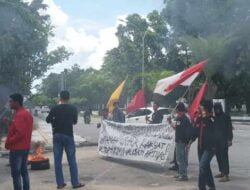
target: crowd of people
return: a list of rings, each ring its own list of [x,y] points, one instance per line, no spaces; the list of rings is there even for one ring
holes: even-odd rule
[[[220,103],[214,103],[210,100],[206,100],[202,106],[198,109],[194,118],[191,118],[187,112],[186,106],[183,102],[179,102],[176,107],[177,116],[174,121],[168,117],[168,122],[175,130],[175,151],[174,155],[175,169],[177,169],[177,175],[174,176],[177,181],[188,181],[188,155],[191,144],[198,138],[198,145],[199,173],[198,184],[199,190],[206,190],[207,186],[211,190],[215,190],[215,185],[213,175],[210,166],[211,159],[216,155],[220,173],[214,177],[220,178],[220,182],[225,182],[229,181],[229,167],[228,148],[232,145],[233,133],[232,123],[230,117],[224,112]],[[57,188],[62,189],[67,185],[65,182],[62,167],[62,159],[63,151],[65,150],[70,170],[71,182],[73,188],[80,188],[85,185],[79,181],[77,163],[75,153],[76,151],[73,134],[73,125],[77,123],[78,117],[77,109],[73,105],[69,104],[70,95],[68,91],[62,91],[60,94],[60,103],[52,108],[47,116],[46,121],[52,125],[53,133],[53,148]],[[31,143],[31,138],[33,123],[33,116],[23,106],[23,96],[17,93],[10,95],[9,107],[15,111],[12,121],[5,117],[5,123],[9,125],[8,133],[5,147],[10,151],[10,164],[14,190],[30,190],[29,176],[27,168],[27,159]],[[125,116],[118,106],[118,102],[114,102],[113,107],[112,118],[109,118],[108,110],[103,110],[103,119],[111,119],[115,122],[125,123]],[[158,110],[160,104],[154,103],[153,107],[154,111],[152,118],[146,118],[147,122],[153,124],[163,123],[163,115]]]
[[[194,118],[192,118],[188,115],[186,105],[180,101],[176,107],[177,117],[175,123],[169,118],[169,122],[175,130],[175,157],[176,161],[173,161],[175,169],[177,170],[177,175],[174,177],[179,181],[188,181],[188,155],[191,144],[198,138],[198,144],[197,148],[199,164],[199,173],[198,184],[199,190],[207,190],[207,186],[209,190],[216,190],[213,175],[211,170],[210,163],[215,154],[218,163],[218,167],[220,172],[218,175],[215,175],[216,178],[220,178],[219,182],[226,182],[230,180],[229,175],[229,167],[228,148],[232,145],[233,133],[233,129],[231,120],[229,115],[224,112],[220,103],[214,103],[210,100],[206,100],[203,104],[197,111]]]

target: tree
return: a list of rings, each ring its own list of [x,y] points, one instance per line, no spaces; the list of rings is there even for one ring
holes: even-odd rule
[[[126,85],[126,90],[129,96],[133,96],[135,92],[142,86],[141,82],[142,72],[142,62],[144,56],[145,68],[145,73],[156,72],[168,69],[168,57],[167,53],[169,48],[169,32],[167,26],[165,22],[161,16],[157,11],[153,11],[147,15],[147,19],[143,18],[137,14],[129,15],[126,19],[126,25],[123,24],[118,26],[117,32],[116,34],[118,38],[119,42],[119,46],[107,52],[101,72],[102,71],[109,74],[111,78],[115,81],[121,81],[128,77]]]
[[[161,13],[171,26],[175,37],[185,42],[186,42],[192,53],[192,57],[193,63],[200,59],[209,58],[209,64],[206,73],[210,80],[210,86],[216,85],[217,91],[212,97],[232,99],[242,102],[242,97],[236,98],[231,85],[232,84],[243,87],[245,89],[249,86],[242,86],[242,83],[238,85],[239,80],[239,76],[249,75],[249,59],[247,55],[249,51],[249,36],[250,28],[248,24],[250,16],[249,9],[250,3],[246,0],[238,1],[224,0],[226,1],[208,0],[201,1],[197,0],[188,0],[184,1],[180,0],[165,0],[166,6]],[[249,101],[246,96],[245,102]]]
[[[41,2],[43,0],[33,0],[30,5],[19,0],[0,0],[0,26],[1,24],[0,33],[0,84],[10,85],[13,89],[13,90],[21,92],[25,94],[30,94],[31,84],[33,80],[41,76],[46,72],[48,68],[54,64],[59,63],[68,58],[70,54],[66,51],[64,47],[60,47],[50,52],[47,49],[49,42],[49,37],[53,36],[49,15],[40,14],[40,11],[45,10],[47,6]]]
[[[47,97],[49,98],[53,98],[58,97],[59,94],[61,90],[61,76],[60,74],[52,73],[50,74],[49,74],[47,78],[43,79],[42,83],[40,87],[40,89],[38,89],[38,92],[43,94]]]
[[[43,94],[37,94],[31,97],[31,99],[32,105],[36,106],[51,105],[55,104],[56,103],[55,99],[50,98],[46,96]]]

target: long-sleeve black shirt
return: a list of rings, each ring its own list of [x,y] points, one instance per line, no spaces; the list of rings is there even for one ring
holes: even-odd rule
[[[187,114],[183,114],[183,115],[177,117],[176,121],[175,138],[175,142],[178,143],[188,143],[189,141],[188,136],[187,138],[187,133],[188,131],[191,127],[191,123],[189,119],[186,115]]]
[[[207,150],[211,150],[215,149],[216,142],[215,131],[215,118],[212,116],[208,116],[206,117],[202,117],[198,118],[195,124],[195,132],[193,140],[195,140],[198,136],[198,145],[199,149]]]
[[[125,116],[123,112],[118,108],[115,108],[112,113],[113,117],[112,115],[112,119],[114,122],[125,123]]]
[[[232,126],[232,124],[230,116],[224,113],[220,113],[222,114],[216,115],[215,120],[215,130],[216,140],[219,141],[226,141],[224,142],[232,141],[233,137]]]
[[[74,105],[66,104],[59,104],[61,105],[56,105],[56,106],[52,108],[49,114],[46,119],[47,123],[51,123],[52,125],[53,130],[53,134],[58,133],[70,136],[73,136],[73,125],[77,123],[78,115],[76,107],[72,106]]]
[[[152,121],[149,123],[153,124],[157,124],[162,123],[163,118],[163,114],[158,111],[157,111],[153,113],[152,116]]]

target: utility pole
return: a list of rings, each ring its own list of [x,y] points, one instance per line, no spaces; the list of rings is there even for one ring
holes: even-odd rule
[[[66,89],[66,81],[67,69],[64,69],[63,73],[62,71],[61,74],[61,82],[60,80],[61,84],[61,91]]]
[[[65,90],[64,89],[64,74],[65,73],[61,72],[61,82],[60,80],[61,84],[61,91]]]

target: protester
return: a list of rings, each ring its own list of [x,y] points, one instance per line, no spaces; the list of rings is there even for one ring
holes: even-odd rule
[[[85,125],[86,124],[90,124],[91,120],[92,111],[90,107],[87,107],[85,110],[83,116]]]
[[[31,144],[31,139],[33,124],[33,118],[31,114],[23,107],[23,95],[16,93],[10,96],[9,104],[10,108],[14,110],[13,120],[11,121],[7,118],[4,119],[5,123],[9,125],[8,133],[6,143],[5,145],[6,149],[10,150],[9,159],[11,169],[11,173],[13,180],[13,184],[14,190],[30,190],[30,183],[28,171],[27,166],[27,159],[29,151]],[[22,176],[22,181],[21,179]]]
[[[178,165],[176,157],[176,146],[174,149],[174,155],[173,160],[169,163],[173,165],[170,167],[169,166],[169,170],[177,171],[178,169]]]
[[[174,148],[174,155],[173,159],[170,163],[170,164],[174,164],[170,167],[169,166],[169,170],[172,170],[177,171],[178,169],[178,164],[176,158],[176,148]],[[177,101],[176,100],[177,105],[180,101],[181,102],[185,105],[185,107],[187,110],[188,108],[187,100],[183,97],[181,98]],[[186,112],[186,115],[190,120],[191,121],[190,115]]]
[[[218,178],[222,178],[218,181],[222,182],[226,182],[230,180],[229,177],[229,162],[228,151],[228,147],[232,145],[233,134],[232,129],[232,124],[230,116],[223,112],[222,106],[221,103],[215,103],[214,106],[215,120],[215,124],[216,144],[216,156],[219,168],[220,174],[219,174],[214,177]]]
[[[65,149],[70,170],[71,179],[71,183],[74,188],[79,188],[84,186],[84,184],[79,182],[78,175],[78,170],[77,166],[75,153],[76,151],[73,133],[73,125],[77,123],[78,115],[77,110],[74,106],[69,104],[70,95],[68,91],[65,90],[60,92],[60,104],[52,108],[49,114],[46,119],[47,122],[52,124],[53,132],[53,149],[54,155],[55,171],[57,187],[59,189],[63,189],[66,185],[64,178],[62,168],[62,160],[63,150]]]
[[[125,114],[120,110],[118,106],[119,104],[119,102],[114,102],[113,104],[114,108],[112,114],[112,121],[121,123],[125,123]]]
[[[195,126],[196,132],[194,136],[193,141],[197,138],[198,138],[198,147],[199,169],[199,179],[198,184],[199,190],[206,190],[206,186],[208,186],[210,190],[215,190],[215,185],[212,173],[210,166],[210,163],[215,153],[215,122],[214,124],[215,119],[213,116],[213,105],[212,101],[208,100],[204,102],[204,106],[203,115],[202,117],[196,118]]]
[[[104,108],[101,113],[102,119],[100,120],[108,120],[109,119],[108,116],[109,113],[107,108]],[[101,127],[101,123],[98,123],[97,126],[97,128],[100,128]]]
[[[187,171],[188,165],[188,151],[187,146],[189,142],[190,138],[186,135],[190,132],[187,131],[191,129],[191,124],[190,120],[187,116],[186,114],[186,110],[185,106],[183,102],[179,102],[176,108],[177,115],[176,122],[175,126],[172,126],[175,128],[176,156],[177,161],[178,165],[178,174],[174,177],[177,178],[177,181],[187,181],[188,179]],[[168,120],[171,125],[172,125],[172,122],[170,118]]]
[[[146,115],[146,120],[151,124],[157,124],[162,123],[163,118],[163,114],[162,113],[158,111],[159,105],[158,103],[154,102],[153,106],[154,114],[153,112],[151,121]]]

